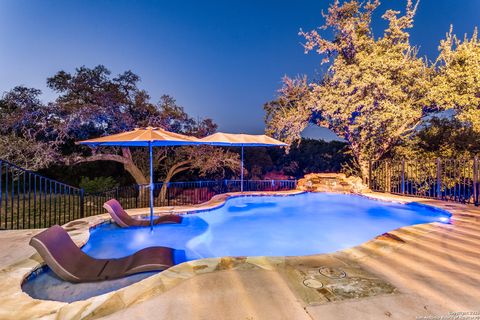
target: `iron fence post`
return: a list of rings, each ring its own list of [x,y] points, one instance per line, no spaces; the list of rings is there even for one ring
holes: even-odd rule
[[[478,157],[476,156],[474,157],[473,166],[473,190],[474,202],[475,206],[479,206],[479,180],[479,175],[478,177],[479,171],[479,166]]]
[[[437,186],[436,190],[437,194],[437,199],[442,199],[442,186],[441,167],[441,159],[439,158],[437,158],[436,163],[437,171],[436,175],[438,176],[436,178]]]
[[[85,213],[84,208],[85,210],[84,206],[85,202],[84,204],[84,190],[82,187],[80,190],[80,197],[79,201],[80,209],[80,217],[83,218]]]
[[[401,193],[404,194],[405,194],[405,161],[406,160],[402,159],[401,168]]]
[[[170,206],[170,183],[167,183],[166,189],[167,205],[168,206]]]
[[[141,190],[141,186],[137,184],[136,186],[135,201],[135,208],[138,208],[138,203],[140,195]]]
[[[368,178],[367,185],[370,190],[372,186],[371,179],[372,181],[372,162],[373,161],[369,160],[368,172],[368,176],[367,180]]]

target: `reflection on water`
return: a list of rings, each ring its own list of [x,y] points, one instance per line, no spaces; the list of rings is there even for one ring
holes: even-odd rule
[[[253,196],[231,198],[225,205],[217,209],[185,215],[181,224],[156,225],[152,232],[149,227],[143,228],[121,228],[113,224],[103,224],[92,230],[89,240],[82,250],[96,258],[117,258],[130,255],[141,249],[152,246],[163,246],[175,249],[174,258],[176,264],[189,260],[210,257],[235,256],[285,256],[327,253],[358,245],[386,232],[408,225],[432,222],[449,222],[450,213],[429,206],[413,203],[408,205],[371,200],[361,196],[323,193],[306,193],[293,196]],[[51,271],[47,270],[24,284],[24,288],[32,297],[65,301],[72,301],[86,298],[123,287],[149,276],[155,273],[146,273],[100,283],[72,284],[58,279]]]
[[[83,249],[86,253],[99,258],[120,257],[128,255],[148,246],[164,246],[185,251],[185,259],[190,260],[208,257],[233,256],[280,256],[303,255],[332,252],[360,244],[386,232],[405,226],[422,223],[447,221],[450,216],[447,212],[426,205],[390,203],[353,195],[320,193],[306,193],[292,196],[249,196],[232,198],[219,208],[183,216],[182,224],[155,225],[153,232],[148,228],[120,228],[112,224],[102,225],[92,231],[88,242]]]

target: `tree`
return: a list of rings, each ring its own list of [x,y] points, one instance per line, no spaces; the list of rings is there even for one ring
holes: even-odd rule
[[[40,91],[32,88],[17,87],[3,95],[0,101],[0,119],[2,123],[0,130],[0,153],[2,158],[27,167],[34,170],[46,167],[53,163],[75,164],[98,161],[113,161],[121,164],[139,185],[148,183],[149,168],[147,164],[148,154],[146,148],[118,148],[112,147],[92,148],[75,145],[76,141],[112,134],[147,126],[160,127],[170,131],[201,137],[215,132],[217,126],[211,119],[193,120],[171,96],[163,95],[157,104],[152,103],[147,92],[138,88],[140,78],[129,70],[113,78],[110,71],[102,65],[92,68],[80,67],[72,74],[62,71],[47,79],[48,86],[60,95],[55,101],[46,105],[42,104],[39,99]],[[178,173],[193,169],[202,175],[230,168],[239,163],[237,155],[220,148],[204,147],[193,148],[185,147],[174,148],[155,148],[154,159],[155,176],[157,180],[164,178],[169,181]]]
[[[337,0],[324,15],[325,23],[320,29],[299,33],[307,40],[304,46],[307,53],[313,50],[324,57],[322,63],[332,62],[322,81],[308,83],[305,78],[285,79],[283,87],[277,100],[266,104],[268,132],[288,141],[299,140],[301,131],[310,123],[329,128],[348,143],[352,153],[362,175],[366,178],[368,171],[368,162],[380,159],[394,146],[412,133],[430,109],[425,107],[425,100],[431,71],[424,60],[417,57],[417,50],[410,45],[407,29],[412,28],[416,5],[408,0],[405,14],[401,16],[399,11],[387,10],[382,17],[389,22],[381,38],[375,39],[371,29],[371,15],[381,2],[377,1],[367,1],[363,4],[355,0],[343,2]],[[333,34],[332,41],[322,34],[322,30]]]
[[[37,170],[48,166],[56,160],[57,149],[61,140],[58,131],[54,129],[57,122],[56,118],[51,116],[51,111],[49,107],[42,104],[39,98],[41,91],[36,89],[18,86],[3,94],[0,100],[0,145],[0,158],[19,165],[30,170]]]
[[[265,173],[272,170],[273,166],[272,159],[268,151],[274,148],[260,147],[252,147],[248,148],[245,148],[244,159],[245,170],[244,175],[250,179],[262,179]],[[279,147],[274,149],[280,149]]]
[[[415,134],[401,145],[395,147],[389,155],[391,158],[408,159],[417,159],[421,158],[425,159],[442,158],[462,158],[460,157],[470,158],[480,153],[480,132],[476,132],[472,126],[466,126],[465,123],[453,116],[435,116],[425,121]]]
[[[138,88],[139,77],[130,71],[125,72],[113,79],[110,75],[110,71],[103,66],[98,66],[92,69],[84,67],[78,68],[74,75],[61,71],[47,81],[49,87],[57,91],[60,95],[55,104],[65,120],[63,130],[68,139],[63,150],[69,150],[68,158],[74,163],[97,161],[115,161],[123,164],[126,171],[130,173],[138,184],[146,184],[148,180],[147,151],[143,148],[101,148],[95,149],[90,153],[89,149],[73,145],[74,141],[131,130],[136,127],[150,126],[163,128],[170,131],[192,135],[203,136],[214,132],[216,126],[211,119],[196,121],[189,117],[182,107],[177,105],[175,99],[167,95],[162,96],[158,104],[151,104],[149,95],[145,91]],[[217,155],[208,161],[201,155],[204,148],[196,149],[180,147],[176,148],[156,148],[154,156],[154,169],[162,175],[167,182],[180,172],[191,169],[198,169],[202,172],[208,172],[235,159],[235,155],[220,149],[214,153]]]
[[[165,199],[168,183],[172,180],[174,176],[189,170],[193,170],[199,174],[199,176],[204,177],[208,174],[219,172],[222,172],[222,176],[225,176],[225,170],[229,170],[233,172],[238,172],[239,170],[240,163],[238,154],[232,152],[218,147],[210,146],[188,146],[174,149],[172,155],[172,156],[166,158],[163,175],[164,176],[163,183],[159,196],[161,202]]]
[[[283,140],[288,143],[287,150],[292,143],[300,139],[300,134],[307,126],[309,122],[313,121],[314,113],[311,102],[311,92],[306,77],[302,77],[293,79],[284,76],[283,81],[283,85],[279,92],[278,99],[265,103],[264,108],[266,112],[265,120],[266,124],[266,132]]]
[[[341,172],[351,161],[351,157],[346,143],[341,141],[332,141],[328,142],[318,139],[303,138],[297,142],[292,144],[288,153],[284,153],[283,150],[273,148],[269,149],[274,165],[277,170],[281,170],[285,174],[299,178],[309,173],[328,172]]]
[[[439,48],[440,53],[435,65],[437,72],[432,82],[433,84],[428,96],[431,103],[445,109],[455,109],[457,119],[472,127],[476,132],[480,132],[480,42],[478,39],[478,30],[475,29],[473,35],[470,39],[465,35],[463,41],[459,40],[453,33],[452,26],[445,39],[441,41]]]
[[[155,114],[155,106],[150,103],[148,93],[137,88],[138,76],[128,71],[112,79],[110,75],[110,71],[103,66],[98,66],[92,69],[84,67],[79,67],[73,75],[62,70],[47,80],[48,87],[60,94],[56,101],[52,104],[58,117],[62,119],[61,130],[65,136],[62,153],[67,163],[74,163],[97,161],[115,161],[123,164],[126,171],[130,173],[137,183],[148,183],[145,174],[135,165],[130,148],[104,148],[91,152],[85,147],[75,146],[75,141],[131,130],[136,126],[148,125],[147,119],[151,119]]]

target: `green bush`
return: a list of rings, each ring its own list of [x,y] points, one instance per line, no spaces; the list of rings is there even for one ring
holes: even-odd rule
[[[80,185],[81,186],[79,187],[84,189],[86,193],[95,193],[103,191],[112,189],[118,186],[118,184],[116,180],[111,177],[96,177],[92,179],[91,179],[87,177],[81,177]]]

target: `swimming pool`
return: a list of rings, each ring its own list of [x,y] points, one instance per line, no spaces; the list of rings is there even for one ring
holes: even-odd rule
[[[243,196],[231,198],[220,208],[185,215],[181,224],[156,225],[152,231],[148,228],[120,228],[113,224],[105,224],[91,230],[90,238],[82,250],[95,258],[124,257],[148,246],[165,246],[175,249],[175,263],[203,258],[229,256],[292,256],[328,253],[358,245],[384,233],[404,226],[432,222],[448,222],[450,217],[448,212],[432,207],[415,203],[403,204],[373,200],[362,196],[342,194],[318,193],[305,193],[291,196]]]
[[[153,231],[148,228],[121,228],[112,223],[102,224],[91,230],[89,240],[81,250],[96,258],[115,258],[129,255],[143,248],[151,246],[166,246],[174,249],[174,259],[176,264],[186,261],[210,257],[237,256],[293,256],[328,253],[358,245],[386,232],[405,226],[433,222],[449,223],[450,216],[448,212],[432,207],[415,203],[403,204],[373,200],[362,196],[324,193],[303,193],[303,194],[284,196],[242,196],[230,198],[220,207],[210,210],[185,215],[181,224],[168,224],[155,226]],[[58,278],[47,266],[29,276],[22,286],[23,290],[33,298],[69,302],[86,299],[101,294],[117,290],[153,275],[158,272],[150,272],[138,274],[119,279],[90,283],[69,283]]]

